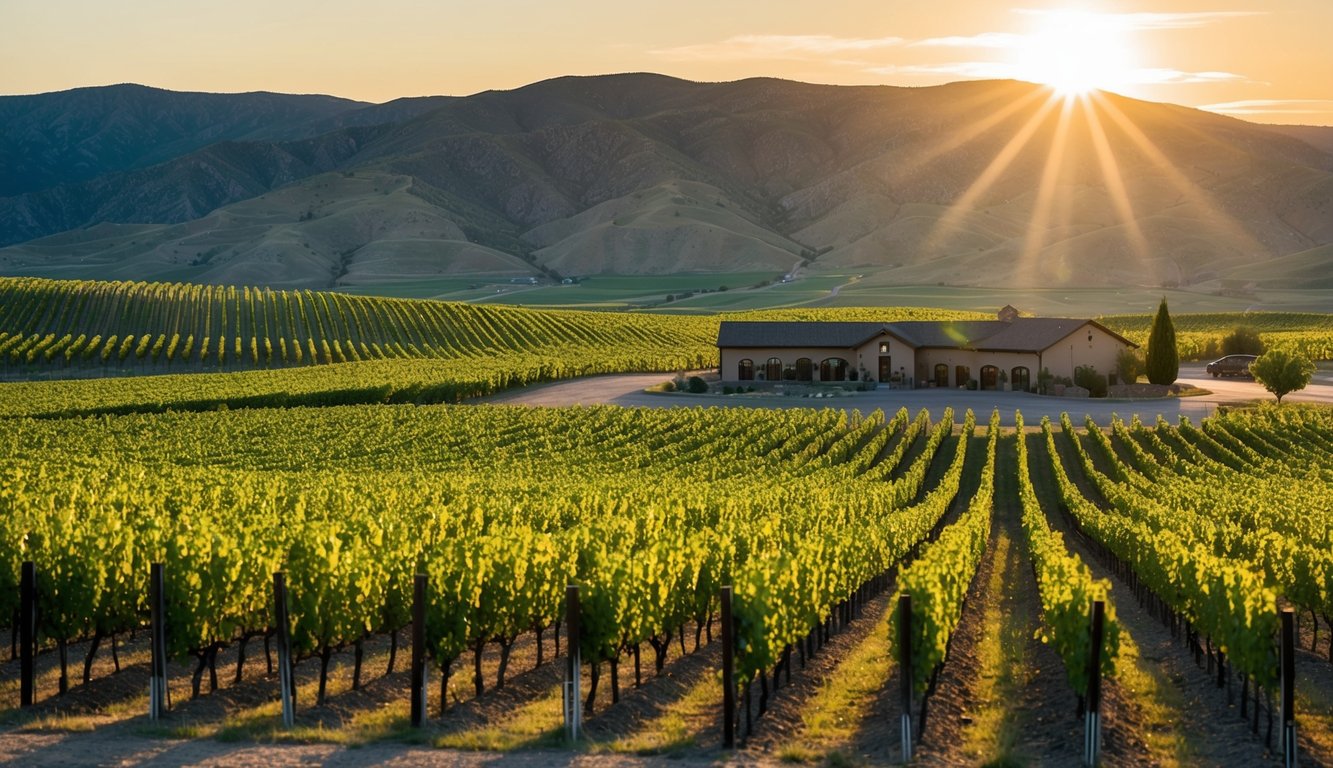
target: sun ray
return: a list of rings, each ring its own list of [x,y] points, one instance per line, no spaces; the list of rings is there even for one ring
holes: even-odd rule
[[[955,134],[948,140],[933,148],[914,157],[897,171],[902,176],[910,176],[938,158],[974,140],[1041,97],[1050,97],[1049,91],[1042,88],[1035,88],[1026,95],[1011,102],[1001,109],[991,113],[984,119],[975,122],[965,129]]]
[[[1007,143],[964,193],[935,224],[923,244],[923,250],[928,252],[938,248],[957,226],[963,216],[999,179],[1018,155],[1028,144],[1043,122],[1060,101],[1053,93]]]
[[[1149,254],[1148,244],[1137,219],[1123,177],[1101,121],[1091,102],[1102,97],[1095,93],[1088,98],[1078,99],[1085,118],[1089,133],[1112,204],[1127,233],[1132,253],[1141,265],[1147,261]]]
[[[1036,261],[1045,242],[1045,236],[1049,227],[1053,204],[1069,141],[1070,120],[1074,105],[1074,98],[1063,98],[1061,102],[1061,108],[1055,132],[1045,164],[1030,218],[1022,252],[1020,256],[1017,273],[1021,275],[1029,264]],[[1060,281],[1068,275],[1059,275],[1056,281]]]
[[[1135,123],[1108,99],[1098,98],[1095,105],[1104,110],[1116,125],[1163,174],[1169,183],[1190,203],[1200,210],[1208,222],[1242,243],[1246,250],[1262,252],[1266,250],[1252,235],[1214,204],[1206,192],[1182,173]]]

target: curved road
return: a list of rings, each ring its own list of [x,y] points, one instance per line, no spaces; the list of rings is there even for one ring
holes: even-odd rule
[[[1128,420],[1136,413],[1145,423],[1152,424],[1159,414],[1175,424],[1184,415],[1195,421],[1212,414],[1220,404],[1274,399],[1258,383],[1245,379],[1214,379],[1204,373],[1202,363],[1182,364],[1179,381],[1210,390],[1213,394],[1190,397],[1143,400],[1105,400],[1044,397],[1026,393],[984,392],[933,389],[915,390],[879,390],[826,399],[815,399],[766,395],[736,395],[732,396],[650,393],[642,390],[670,378],[669,374],[634,374],[599,376],[512,390],[477,402],[539,406],[562,406],[608,404],[630,407],[752,407],[769,408],[832,407],[869,412],[879,407],[890,414],[905,406],[912,412],[925,408],[936,414],[948,405],[958,413],[969,407],[983,420],[993,408],[999,407],[1004,424],[1012,426],[1014,410],[1021,410],[1028,425],[1036,424],[1043,415],[1056,419],[1065,410],[1079,423],[1088,414],[1098,423],[1109,424],[1112,413]],[[1333,370],[1321,368],[1307,389],[1284,398],[1289,402],[1311,402],[1333,405]]]

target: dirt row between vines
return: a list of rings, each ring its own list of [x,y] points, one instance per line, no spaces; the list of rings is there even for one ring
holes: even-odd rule
[[[1228,705],[1225,690],[1216,687],[1215,676],[1198,663],[1180,640],[1173,638],[1169,629],[1135,599],[1128,585],[1114,576],[1059,509],[1052,496],[1043,498],[1050,526],[1064,533],[1067,546],[1089,566],[1095,578],[1110,580],[1113,585],[1112,597],[1120,624],[1137,645],[1139,658],[1161,692],[1158,703],[1168,708],[1174,721],[1157,727],[1173,729],[1176,742],[1175,759],[1188,766],[1242,766],[1281,763],[1281,756],[1267,749],[1262,738],[1265,722],[1261,717],[1260,737],[1252,734],[1249,724],[1241,719],[1238,705]],[[1079,466],[1068,437],[1056,431],[1056,446],[1067,473],[1087,498],[1105,506],[1105,502]],[[1053,485],[1045,441],[1038,435],[1028,436],[1033,476]],[[1329,754],[1302,735],[1301,765],[1330,765]]]
[[[718,643],[693,647],[693,630],[687,632],[687,655],[674,639],[662,675],[654,674],[651,647],[642,647],[643,685],[636,689],[628,657],[620,665],[620,702],[612,706],[607,669],[604,665],[596,708],[586,720],[587,743],[573,750],[560,746],[560,686],[563,658],[553,664],[551,632],[546,632],[544,664],[537,668],[535,636],[527,635],[515,646],[505,689],[494,690],[499,651],[491,646],[482,658],[486,695],[473,697],[470,654],[454,667],[445,717],[437,712],[439,675],[432,669],[429,685],[431,723],[419,733],[407,728],[407,649],[400,642],[396,673],[386,676],[388,638],[375,637],[366,643],[364,690],[351,691],[351,652],[334,655],[328,705],[312,707],[318,662],[306,660],[298,668],[298,730],[288,736],[278,727],[277,681],[266,673],[261,644],[255,641],[242,683],[233,684],[235,649],[219,656],[220,688],[190,702],[190,668],[174,666],[170,683],[175,706],[166,724],[154,726],[146,719],[147,656],[145,635],[121,646],[122,672],[113,674],[107,649],[98,656],[91,685],[77,683],[85,644],[71,646],[71,692],[53,698],[55,654],[43,654],[36,719],[10,711],[0,716],[0,762],[39,766],[125,764],[284,765],[573,765],[604,766],[748,764],[774,765],[795,759],[887,765],[898,762],[898,680],[896,668],[862,714],[849,741],[832,752],[805,754],[788,751],[809,728],[809,707],[851,654],[869,644],[888,644],[879,632],[892,588],[868,604],[862,617],[832,640],[772,696],[770,712],[756,721],[755,733],[734,754],[722,751]],[[1061,661],[1035,634],[1040,625],[1040,601],[1018,521],[1013,437],[1001,439],[993,530],[938,683],[918,752],[920,765],[1030,764],[1078,765],[1083,729]],[[1103,750],[1108,765],[1251,765],[1273,760],[1182,646],[1117,583],[1113,596],[1121,624],[1138,644],[1141,659],[1176,697],[1164,705],[1172,722],[1147,723],[1140,692],[1107,683]],[[1044,442],[1028,437],[1034,479],[1053,528],[1068,530],[1051,500],[1051,480]],[[17,701],[17,662],[0,663],[0,694]],[[953,519],[973,493],[979,464],[970,456],[966,483],[948,516]],[[1069,532],[1065,543],[1102,578],[1109,574]],[[1147,736],[1169,740],[1168,728],[1184,743],[1174,755],[1149,747]],[[1303,765],[1328,764],[1318,746],[1303,736]],[[937,459],[926,487],[943,471]],[[270,743],[294,738],[308,743]]]

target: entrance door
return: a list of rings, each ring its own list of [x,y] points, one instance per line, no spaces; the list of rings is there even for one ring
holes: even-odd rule
[[[955,367],[955,386],[962,387],[966,385],[970,379],[970,368],[967,366],[959,365]]]
[[[879,363],[878,381],[882,383],[888,383],[892,377],[891,356],[882,355],[878,357]]]
[[[998,389],[998,367],[991,365],[981,367],[980,389],[985,390],[994,390]]]
[[[936,387],[944,388],[948,386],[948,368],[947,364],[941,363],[936,365],[934,369],[935,383]]]

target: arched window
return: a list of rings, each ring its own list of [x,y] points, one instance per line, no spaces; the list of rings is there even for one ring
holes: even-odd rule
[[[955,368],[955,386],[962,387],[966,385],[970,379],[970,369],[968,366],[958,365]]]
[[[747,358],[739,361],[738,368],[738,379],[743,381],[754,380],[754,365],[752,360]]]
[[[1011,374],[1011,386],[1014,391],[1028,391],[1030,387],[1030,373],[1028,368],[1023,366],[1013,367]]]
[[[811,359],[803,357],[796,360],[796,380],[808,382],[813,380],[813,363]]]
[[[999,369],[993,365],[986,365],[981,368],[980,375],[980,388],[983,390],[994,390],[998,389],[998,375]]]
[[[820,363],[820,381],[845,381],[847,376],[848,365],[847,361],[841,358],[827,358]]]
[[[940,387],[948,387],[948,365],[943,363],[935,364],[934,371],[934,376],[935,386]]]
[[[767,360],[765,367],[765,379],[769,381],[780,381],[782,378],[783,365],[781,359],[776,357],[772,357]]]

